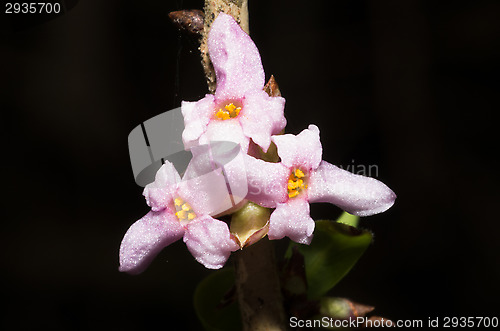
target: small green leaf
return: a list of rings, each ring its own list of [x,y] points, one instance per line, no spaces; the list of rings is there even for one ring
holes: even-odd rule
[[[347,212],[343,212],[341,216],[337,219],[337,222],[340,223],[344,224],[357,228],[357,227],[359,223],[359,217],[348,213]]]
[[[199,319],[207,331],[231,331],[237,329],[241,329],[241,320],[237,302],[231,298],[227,298],[234,286],[234,268],[225,268],[220,270],[215,271],[200,282],[197,287],[194,294],[194,307]]]
[[[317,299],[324,295],[332,288],[348,273],[370,244],[372,240],[372,235],[369,231],[357,229],[347,225],[331,221],[324,220],[316,221],[316,226],[313,239],[310,245],[302,245],[291,242],[287,255],[290,256],[292,247],[297,245],[299,252],[304,255],[309,299]]]

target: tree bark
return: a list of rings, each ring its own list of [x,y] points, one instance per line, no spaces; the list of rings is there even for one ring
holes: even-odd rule
[[[275,260],[273,243],[266,237],[253,245],[245,248],[235,254],[235,278],[237,295],[242,318],[243,330],[247,331],[271,331],[286,330],[285,321],[285,316],[278,275]]]

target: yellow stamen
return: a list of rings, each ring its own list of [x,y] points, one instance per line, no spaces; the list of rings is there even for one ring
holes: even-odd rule
[[[216,113],[216,117],[222,120],[225,120],[230,119],[230,114],[228,112],[224,111],[221,109]]]
[[[196,218],[196,215],[191,206],[180,198],[175,198],[174,201],[175,208],[176,210],[175,214],[179,220],[179,221],[184,222],[183,224]]]
[[[305,175],[300,169],[296,169],[294,172],[294,174],[297,178],[301,178],[305,176]]]
[[[304,181],[305,180],[305,176],[304,172],[299,169],[295,169],[290,175],[289,177],[288,184],[288,194],[289,198],[291,198],[295,197],[300,194],[301,190],[307,189],[307,186]]]
[[[297,181],[294,181],[290,179],[288,181],[288,190],[293,190],[297,188],[299,186]]]
[[[232,103],[230,103],[225,106],[224,105],[224,109],[219,109],[215,114],[218,119],[222,120],[226,120],[237,117],[241,111],[241,107],[237,107]]]
[[[227,110],[230,112],[234,111],[236,108],[233,103],[231,103],[225,106],[226,111]]]
[[[182,210],[179,211],[174,214],[180,219],[185,219],[186,217],[186,213],[187,215],[186,211]]]

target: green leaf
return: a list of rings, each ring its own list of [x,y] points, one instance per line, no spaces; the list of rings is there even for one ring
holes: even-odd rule
[[[313,239],[310,245],[302,245],[291,242],[291,243],[286,255],[290,256],[292,247],[297,246],[300,253],[304,255],[306,275],[308,286],[308,298],[312,300],[320,298],[324,295],[332,288],[348,273],[370,244],[372,240],[372,235],[369,231],[357,229],[347,225],[331,221],[323,220],[317,221]]]
[[[343,212],[341,216],[337,219],[337,222],[340,223],[344,224],[357,228],[359,223],[359,217],[348,213],[347,212]]]
[[[237,329],[241,329],[241,323],[240,314],[236,300],[233,301],[229,298],[225,298],[230,292],[234,285],[234,268],[225,268],[213,272],[199,283],[194,294],[194,305],[197,316],[207,331],[231,331]]]

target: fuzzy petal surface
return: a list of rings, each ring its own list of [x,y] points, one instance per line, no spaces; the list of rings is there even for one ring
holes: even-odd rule
[[[247,199],[264,207],[270,208],[274,208],[277,204],[286,202],[288,198],[287,185],[289,173],[289,169],[281,164],[279,163],[270,163],[247,155],[245,158],[245,163],[248,185],[248,190]]]
[[[354,174],[339,168],[323,160],[319,166],[310,176],[308,193],[310,202],[326,202],[334,204],[346,211],[352,214],[360,216],[367,216],[383,212],[390,208],[394,203],[396,196],[394,192],[383,183],[373,178],[363,176]]]
[[[271,135],[279,133],[286,125],[286,120],[284,114],[285,99],[281,97],[271,97],[265,92],[261,90],[256,90],[246,94],[243,103],[243,109],[239,119],[245,135],[250,138],[266,152],[271,142]]]
[[[248,188],[244,162],[240,147],[236,144],[231,142],[213,142],[209,144],[193,147],[191,150],[193,157],[189,164],[182,181],[179,185],[178,194],[185,200],[189,202],[196,214],[213,215],[221,214],[230,209],[232,209],[241,201],[245,198]]]
[[[271,215],[270,219],[268,237],[272,240],[281,239],[286,236],[297,243],[306,244],[310,244],[315,226],[315,222],[310,216],[310,209],[307,200],[299,198],[294,198],[285,203],[279,203]]]
[[[201,136],[199,140],[199,144],[209,144],[213,141],[228,141],[233,142],[240,145],[241,149],[245,154],[248,150],[249,143],[249,139],[243,132],[243,130],[237,118],[223,121],[219,120],[212,120],[209,124],[205,133]]]
[[[299,166],[304,168],[307,170],[316,169],[320,164],[322,156],[322,146],[320,140],[318,127],[314,125],[309,125],[309,127],[297,135],[288,134],[273,136],[272,141],[276,144],[279,155],[281,159],[281,163],[291,168]]]
[[[200,137],[207,129],[210,122],[214,117],[216,104],[214,95],[207,94],[204,98],[196,102],[189,102],[183,101],[181,104],[181,111],[184,118],[184,130],[182,134],[185,149],[189,150],[192,146],[196,146]]]
[[[244,32],[241,28],[231,16],[220,12],[212,25],[208,37],[208,51],[216,73],[217,84],[215,96],[218,100],[230,98],[242,98],[247,91],[254,89],[262,89],[265,82],[265,76],[259,52],[256,46],[248,34]]]
[[[236,251],[240,247],[232,239],[227,224],[221,221],[214,219],[209,216],[203,216],[188,224],[184,238],[184,240],[189,250],[196,260],[202,264],[207,268],[212,269],[218,269],[224,266],[232,251]]]
[[[245,199],[248,189],[246,167],[244,160],[246,155],[241,149],[240,145],[225,141],[226,142],[211,142],[211,153],[214,164],[222,169],[224,176],[232,198],[233,207]]]
[[[212,172],[188,180],[184,180],[179,184],[178,195],[192,206],[194,212],[198,215],[215,215],[233,207],[227,187],[227,185],[221,169],[217,169]]]
[[[120,249],[120,265],[119,270],[123,272],[127,272],[131,274],[137,274],[142,272],[152,261],[163,248],[182,238],[184,231],[176,217],[167,209],[160,212],[150,212],[131,226],[126,233],[122,241]]]
[[[177,186],[181,179],[177,171],[172,163],[168,161],[166,161],[157,172],[155,177],[155,181],[147,185],[146,186],[143,192],[147,203],[153,211],[159,211],[169,206],[173,199],[173,195]]]

